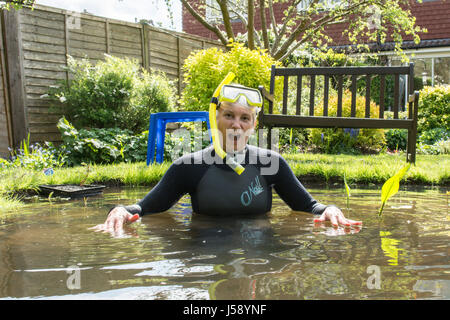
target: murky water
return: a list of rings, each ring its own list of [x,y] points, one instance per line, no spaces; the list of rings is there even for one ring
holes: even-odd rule
[[[449,199],[444,190],[402,190],[387,203],[382,220],[378,218],[379,191],[367,189],[353,190],[348,210],[344,190],[307,187],[315,198],[324,203],[337,205],[342,208],[346,216],[364,222],[361,230],[334,229],[331,225],[314,226],[312,215],[292,211],[275,195],[272,213],[253,219],[220,219],[192,215],[189,198],[185,197],[168,212],[143,217],[140,222],[127,227],[125,234],[115,237],[107,233],[97,233],[87,228],[104,222],[108,209],[117,204],[129,204],[144,196],[148,190],[144,188],[108,189],[101,196],[78,200],[66,200],[42,201],[28,205],[22,214],[0,219],[0,298],[67,299],[450,299],[450,272],[449,249],[450,230]]]

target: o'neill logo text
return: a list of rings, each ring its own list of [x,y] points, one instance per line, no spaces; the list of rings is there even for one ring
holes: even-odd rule
[[[264,190],[261,185],[259,181],[259,177],[257,175],[255,178],[255,182],[251,182],[250,186],[248,187],[248,191],[244,191],[241,195],[241,202],[244,206],[248,206],[252,202],[253,196],[253,195],[256,196],[263,192]]]

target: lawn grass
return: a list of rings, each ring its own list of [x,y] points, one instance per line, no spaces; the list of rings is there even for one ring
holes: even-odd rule
[[[301,180],[313,180],[319,182],[343,182],[345,172],[347,182],[353,184],[372,184],[381,185],[407,163],[405,154],[359,155],[361,156],[345,155],[304,154],[287,154],[283,155],[290,165],[297,177]],[[417,155],[416,160],[416,164],[411,167],[401,184],[410,185],[448,186],[450,183],[450,155]]]
[[[36,193],[40,190],[38,186],[44,184],[103,184],[109,186],[151,186],[156,184],[162,177],[171,163],[154,164],[147,167],[146,162],[128,164],[124,163],[108,165],[95,165],[70,168],[55,168],[52,176],[46,176],[42,171],[33,171],[21,169],[11,169],[0,173],[0,211],[7,210],[20,206],[19,197],[25,194]],[[364,155],[360,156],[346,155],[332,155],[304,153],[300,154],[283,154],[297,177],[302,181],[322,183],[343,183],[344,173],[350,185],[381,185],[406,164],[404,154],[394,155]],[[415,166],[411,166],[401,185],[450,186],[450,155],[417,155]]]
[[[10,211],[19,209],[24,206],[24,204],[20,199],[18,196],[14,196],[7,194],[0,194],[0,217],[2,217],[2,212]]]

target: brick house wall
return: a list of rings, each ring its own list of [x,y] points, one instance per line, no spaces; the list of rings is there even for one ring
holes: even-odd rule
[[[418,3],[417,0],[411,0],[411,14],[416,17],[416,23],[417,25],[428,29],[428,33],[423,33],[419,34],[422,40],[442,39],[450,39],[450,1],[446,0],[425,0],[421,3]],[[183,21],[182,26],[184,32],[201,36],[213,39],[217,39],[216,35],[207,29],[191,16],[191,15],[183,6],[182,13],[182,17]],[[327,34],[334,40],[333,45],[342,45],[349,44],[349,40],[342,36],[342,31],[349,25],[344,23],[331,26],[325,29]],[[274,8],[275,19],[280,22],[283,15],[283,11],[288,6],[285,4],[280,4]],[[245,32],[241,22],[233,22],[233,29],[236,35],[239,32]],[[258,11],[255,16],[255,28],[261,29],[261,24]],[[411,36],[404,35],[404,40],[413,40]],[[391,40],[388,37],[387,41]]]

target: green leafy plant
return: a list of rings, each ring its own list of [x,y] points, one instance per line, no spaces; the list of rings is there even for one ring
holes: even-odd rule
[[[209,137],[205,131],[202,133],[197,132],[192,126],[188,126],[189,128],[184,128],[180,129],[175,133],[166,132],[165,136],[164,157],[164,161],[173,161],[187,153],[197,151],[206,147],[210,144]],[[203,134],[201,141],[199,141],[200,134]]]
[[[93,128],[119,128],[131,130],[136,134],[148,128],[149,115],[153,112],[173,111],[176,100],[175,87],[162,72],[148,71],[140,67],[136,60],[105,55],[105,60],[94,65],[87,59],[78,60],[71,57],[68,58],[68,71],[71,77],[70,81],[61,81],[58,86],[51,86],[47,94],[55,103],[54,108],[61,112],[78,128],[86,127]]]
[[[385,182],[382,188],[381,193],[381,200],[382,204],[379,211],[378,215],[381,217],[384,207],[388,199],[395,195],[398,192],[399,188],[400,181],[402,180],[406,173],[409,169],[412,163],[408,163],[407,165],[402,168],[395,174]]]
[[[385,131],[386,146],[392,151],[402,150],[406,150],[407,144],[407,134],[408,136],[407,130],[397,129],[390,129]]]
[[[344,184],[346,192],[346,196],[347,202],[346,201],[347,208],[347,212],[349,209],[349,199],[351,195],[351,190],[347,183],[346,177],[346,173],[344,171]]]
[[[4,9],[8,10],[12,9],[19,10],[23,8],[27,8],[28,7],[33,8],[34,4],[35,4],[36,0],[10,0],[8,1],[1,1],[0,5],[0,9]]]
[[[280,152],[295,153],[299,151],[299,148],[307,146],[308,134],[307,129],[303,128],[279,128],[279,146]]]
[[[420,154],[431,155],[450,154],[450,139],[446,139],[448,140],[442,140],[438,141],[431,145],[420,142],[417,145],[417,153]]]
[[[108,164],[118,162],[131,162],[144,161],[146,158],[148,132],[146,131],[136,135],[130,130],[115,128],[106,128],[100,129],[94,128],[89,130],[85,129],[78,130],[64,117],[59,120],[57,126],[61,133],[63,142],[59,148],[66,156],[67,165],[72,166],[84,163]]]
[[[120,124],[119,128],[132,130],[136,134],[148,129],[150,113],[175,111],[177,96],[175,93],[177,89],[172,81],[161,71],[141,69],[140,76],[135,81],[131,98],[130,103],[127,107],[121,114]]]
[[[385,78],[385,83],[384,102],[385,110],[391,109],[392,110],[394,103],[395,79],[393,75],[386,75]],[[375,103],[380,104],[380,87],[381,83],[379,74],[371,78],[371,82],[370,89],[370,96],[371,100],[377,102]],[[357,81],[357,90],[360,95],[365,95],[366,88],[367,86],[365,77],[360,77]]]

